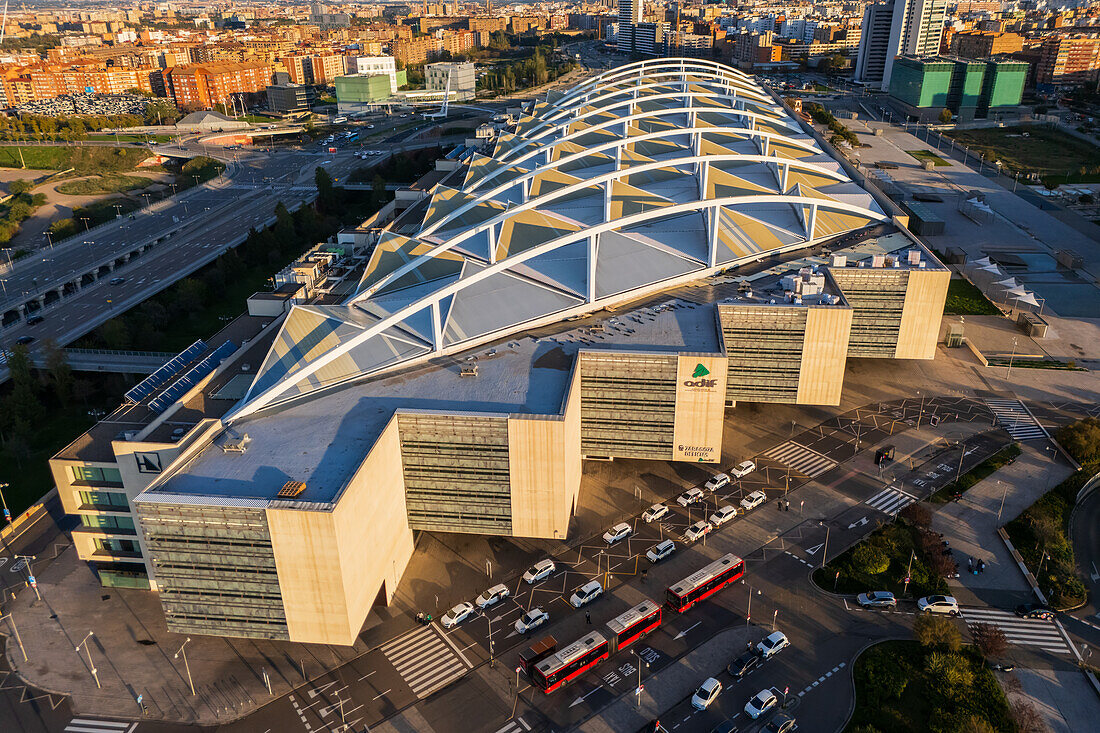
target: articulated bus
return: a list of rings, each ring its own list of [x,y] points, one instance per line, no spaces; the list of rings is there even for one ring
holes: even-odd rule
[[[585,637],[537,663],[534,668],[532,678],[533,685],[545,693],[549,693],[573,680],[610,656],[610,648],[608,640],[599,632],[592,632]]]
[[[673,611],[682,613],[727,585],[741,579],[744,573],[744,561],[735,555],[727,554],[688,577],[669,587],[666,592],[666,606]]]
[[[660,605],[650,600],[646,600],[608,622],[607,627],[612,633],[612,652],[621,650],[658,628],[662,620],[662,613]]]
[[[618,651],[623,649],[659,627],[662,619],[661,606],[654,601],[646,600],[606,623],[609,633],[593,632],[577,642],[537,662],[529,674],[535,687],[548,693],[566,684]]]

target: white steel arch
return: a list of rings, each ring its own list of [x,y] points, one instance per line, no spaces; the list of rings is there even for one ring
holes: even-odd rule
[[[512,138],[498,146],[497,164],[474,161],[478,174],[456,192],[437,190],[441,215],[423,223],[417,237],[394,236],[378,244],[371,261],[371,284],[344,303],[350,326],[322,351],[307,343],[304,357],[272,351],[245,399],[231,413],[232,420],[304,396],[297,390],[319,390],[504,337],[522,329],[706,276],[761,256],[801,248],[821,238],[889,219],[867,193],[854,184],[837,164],[823,160],[826,152],[744,75],[709,61],[665,59],[639,62],[602,74],[556,100],[538,105]],[[455,306],[468,293],[489,292],[515,284],[558,295],[526,310],[448,326]],[[427,321],[423,350],[360,366],[350,353],[374,339],[393,338],[394,330]],[[651,257],[655,268],[641,279],[606,282],[597,273],[605,237],[609,251]],[[743,138],[755,141],[756,154],[723,147],[723,133],[735,133],[724,142]],[[594,132],[615,137],[578,149],[577,139]],[[586,202],[587,218],[569,218],[569,207],[578,197]],[[732,107],[700,106],[700,99],[718,96],[731,100]],[[313,313],[326,324],[343,316],[330,307]],[[670,121],[676,126],[640,133],[649,120]],[[625,106],[629,114],[584,125],[594,115],[617,114]],[[742,103],[776,108],[776,114],[737,107]],[[705,128],[695,123],[700,113],[714,115]],[[672,77],[670,82],[652,83],[653,74]],[[689,89],[696,85],[715,89],[714,94]],[[542,176],[538,194],[532,195],[532,182]],[[621,213],[611,216],[613,197]],[[707,186],[712,175],[722,188]],[[689,226],[682,235],[670,227]],[[733,85],[746,93],[728,94]],[[652,237],[671,236],[667,244]],[[772,129],[757,129],[762,120]]]

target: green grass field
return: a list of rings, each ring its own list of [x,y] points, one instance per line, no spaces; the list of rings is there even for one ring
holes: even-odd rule
[[[173,141],[175,138],[170,135],[158,134],[154,135],[132,134],[121,134],[116,135],[108,133],[95,133],[87,135],[87,140],[94,141],[103,141],[125,143],[142,143],[150,141],[157,143],[164,143]]]
[[[1009,171],[1034,172],[1044,177],[1050,177],[1056,182],[1065,182],[1067,175],[1072,182],[1100,181],[1100,148],[1052,129],[1036,125],[1028,126],[951,131],[947,135],[955,139],[957,145],[969,146],[971,153],[982,153],[989,162],[999,160]]]
[[[30,145],[24,146],[0,145],[0,167],[54,170],[64,170],[71,167],[80,172],[95,173],[127,171],[132,170],[151,154],[147,150],[140,148],[126,148],[99,146],[59,145]]]
[[[67,182],[57,186],[56,190],[61,194],[72,195],[92,195],[116,193],[146,188],[154,184],[153,180],[139,176],[120,174],[107,174],[97,177]]]
[[[948,161],[930,151],[924,150],[908,150],[907,153],[919,161],[923,162],[928,161],[932,161],[935,166],[947,166],[951,165]]]
[[[944,311],[944,315],[998,315],[999,311],[984,295],[979,289],[963,278],[952,278],[950,282]]]

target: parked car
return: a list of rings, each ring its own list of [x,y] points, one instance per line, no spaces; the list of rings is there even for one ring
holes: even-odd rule
[[[677,503],[684,507],[689,506],[703,500],[705,495],[699,488],[692,488],[680,495],[677,499]]]
[[[652,563],[656,563],[670,556],[676,550],[673,540],[665,540],[650,548],[646,553],[647,559]]]
[[[442,617],[441,624],[445,629],[450,629],[475,614],[475,608],[473,604],[469,602],[463,602],[458,604]]]
[[[549,614],[539,606],[532,609],[523,615],[515,622],[514,626],[516,631],[521,634],[525,634],[543,625],[549,621]]]
[[[775,631],[756,645],[756,649],[762,658],[766,660],[777,654],[782,650],[791,644],[783,632],[779,631]]]
[[[896,608],[897,601],[893,593],[886,591],[870,591],[857,595],[857,601],[861,607],[868,608]]]
[[[613,545],[630,536],[633,532],[631,525],[625,522],[616,525],[603,534],[603,540],[609,545]]]
[[[551,575],[556,571],[556,564],[551,560],[545,559],[537,562],[522,575],[523,579],[530,585],[545,579]]]
[[[602,585],[597,581],[593,580],[580,587],[570,598],[570,602],[574,607],[579,608],[593,601],[601,595],[603,591]]]
[[[1022,618],[1050,620],[1054,618],[1055,612],[1050,607],[1043,604],[1033,603],[1027,603],[1016,606],[1015,611],[1016,615]]]
[[[645,511],[642,515],[643,520],[647,523],[651,523],[660,520],[669,514],[670,508],[664,504],[655,504]]]
[[[716,510],[709,518],[710,523],[716,527],[720,526],[736,517],[737,513],[736,508],[730,505],[724,505]]]
[[[730,484],[731,479],[726,473],[719,473],[711,478],[705,483],[705,487],[708,491],[713,492],[720,488],[724,487]]]
[[[957,601],[954,597],[937,595],[920,598],[917,603],[919,612],[930,613],[938,613],[947,614],[953,616],[958,616],[960,612]]]
[[[509,589],[503,584],[498,584],[485,591],[474,601],[478,608],[483,610],[497,604],[499,602],[510,595]]]
[[[715,701],[722,690],[722,685],[717,679],[710,677],[705,680],[694,693],[691,699],[691,703],[694,708],[698,710],[705,710]]]
[[[702,520],[690,526],[685,532],[684,537],[685,541],[693,543],[701,539],[711,531],[714,527],[708,521]]]
[[[755,720],[769,710],[778,705],[778,699],[774,693],[769,689],[764,689],[757,693],[746,705],[744,709],[746,713],[751,719]]]
[[[741,679],[759,666],[763,661],[762,657],[753,651],[747,651],[729,664],[727,667],[727,672],[736,679]]]
[[[787,714],[781,712],[771,719],[764,729],[765,733],[790,733],[796,729],[796,722],[795,718]]]
[[[730,471],[735,478],[742,478],[756,470],[756,464],[749,459],[738,464],[739,465]]]
[[[745,512],[748,512],[766,502],[767,498],[765,492],[761,490],[755,490],[741,499],[740,505]]]

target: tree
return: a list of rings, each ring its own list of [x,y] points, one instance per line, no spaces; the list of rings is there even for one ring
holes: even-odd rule
[[[911,503],[898,514],[901,518],[909,522],[920,529],[925,530],[930,529],[932,518],[931,511],[922,503]]]
[[[68,361],[66,352],[55,343],[51,338],[42,343],[45,356],[46,368],[58,399],[63,404],[67,403],[70,398],[73,384],[73,375],[72,368]]]
[[[890,563],[890,559],[886,552],[876,545],[865,542],[854,551],[852,559],[856,569],[869,575],[879,575],[887,571]]]
[[[947,108],[943,108],[939,114],[939,119],[941,123],[946,124],[950,123],[953,117],[952,112]]]
[[[387,194],[385,180],[379,175],[375,175],[372,182],[371,205],[376,208],[380,208],[385,201]]]
[[[335,188],[331,176],[324,167],[319,166],[315,168],[315,184],[318,191],[318,202],[319,206],[322,211],[329,211],[336,202]]]
[[[1065,426],[1059,429],[1056,434],[1057,441],[1080,463],[1085,463],[1100,460],[1100,419],[1092,416]]]
[[[953,652],[958,650],[961,646],[961,635],[957,627],[949,620],[941,616],[929,614],[924,614],[917,617],[914,624],[914,635],[917,641],[924,647],[944,649]]]
[[[990,723],[980,716],[976,715],[972,715],[964,723],[959,733],[996,733],[995,729]]]
[[[1030,703],[1020,700],[1012,703],[1011,712],[1013,721],[1016,725],[1016,730],[1020,733],[1045,733],[1048,729],[1042,716],[1036,708]]]
[[[35,185],[33,181],[28,179],[17,179],[9,183],[9,192],[14,196],[30,192]]]
[[[976,646],[985,658],[1001,656],[1007,649],[1008,643],[1005,634],[999,627],[986,623],[978,623],[969,627]]]
[[[974,675],[969,663],[965,657],[955,653],[933,652],[927,656],[925,663],[925,669],[936,688],[950,696],[954,693],[960,692],[970,687],[973,683]]]

